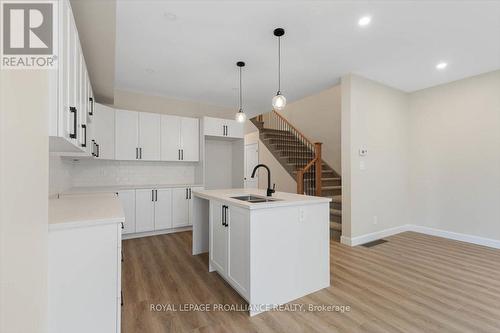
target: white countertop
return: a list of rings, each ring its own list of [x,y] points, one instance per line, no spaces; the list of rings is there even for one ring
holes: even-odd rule
[[[55,230],[60,229],[82,227],[100,224],[122,223],[126,220],[123,209],[119,199],[115,194],[105,193],[99,194],[89,194],[69,196],[65,196],[58,198],[53,198],[49,200],[49,230]]]
[[[232,189],[210,190],[193,191],[193,195],[200,198],[211,200],[211,199],[221,201],[236,206],[249,209],[259,209],[279,207],[290,206],[295,206],[322,203],[328,203],[333,199],[324,197],[309,196],[291,193],[281,192],[274,192],[271,198],[279,200],[275,201],[258,203],[253,203],[231,198],[237,196],[250,195],[254,195],[262,197],[266,197],[266,190],[256,189],[248,189],[242,188],[240,189]]]
[[[204,187],[200,184],[141,184],[139,185],[119,185],[97,186],[89,186],[73,187],[61,193],[61,194],[65,195],[76,194],[93,193],[97,193],[116,192],[122,190],[145,189],[175,188],[190,187]]]

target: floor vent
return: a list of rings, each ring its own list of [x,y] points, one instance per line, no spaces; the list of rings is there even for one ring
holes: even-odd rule
[[[387,241],[383,239],[378,239],[380,240],[377,240],[363,244],[361,245],[368,248],[370,248],[380,244],[386,243]]]

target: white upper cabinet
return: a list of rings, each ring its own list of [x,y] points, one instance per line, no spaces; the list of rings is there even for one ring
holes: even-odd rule
[[[160,114],[138,112],[139,118],[139,140],[138,144],[139,152],[139,159],[143,160],[156,161],[160,160]]]
[[[199,161],[199,119],[193,118],[186,118],[182,117],[181,120],[181,156],[183,161]]]
[[[166,115],[161,115],[161,160],[166,161],[199,161],[199,120],[195,118],[190,118]]]
[[[119,110],[115,110],[115,158],[118,160],[134,160],[139,159],[138,139],[139,133],[139,122],[138,113],[134,111]]]
[[[59,8],[58,23],[59,28],[58,51],[58,70],[51,70],[49,91],[50,119],[49,129],[50,145],[50,151],[66,153],[79,153],[90,156],[87,117],[87,96],[92,93],[88,80],[88,75],[73,15],[69,1],[58,1]]]
[[[158,114],[121,110],[116,110],[115,124],[116,128],[115,133],[115,155],[117,160],[144,160],[155,161],[160,160],[160,115]]]
[[[166,161],[177,161],[181,160],[180,144],[181,130],[181,118],[177,116],[161,115],[161,160]]]
[[[219,137],[233,138],[234,139],[243,138],[244,132],[243,123],[239,123],[234,120],[217,118],[207,117],[203,117],[204,129],[204,135],[208,136]]]
[[[93,142],[90,142],[92,151],[91,152],[94,157],[102,159],[115,159],[115,111],[113,108],[100,104],[95,104],[93,114],[93,122],[89,125],[93,135]]]

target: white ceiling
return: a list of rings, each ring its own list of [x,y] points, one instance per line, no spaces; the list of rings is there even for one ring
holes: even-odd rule
[[[235,63],[239,60],[247,61],[243,77],[245,110],[252,114],[270,111],[270,102],[277,89],[277,41],[271,32],[276,27],[283,27],[287,31],[282,40],[282,92],[291,102],[334,85],[342,75],[352,72],[406,91],[413,91],[493,70],[500,69],[500,1],[169,1],[117,0],[116,88],[143,92],[237,108],[238,71]],[[369,27],[360,28],[357,23],[360,17],[367,14],[373,17]],[[445,60],[449,66],[443,71],[436,71],[435,64]]]

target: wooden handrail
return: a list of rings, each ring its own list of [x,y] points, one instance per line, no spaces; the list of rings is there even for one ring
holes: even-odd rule
[[[278,116],[281,119],[289,126],[301,136],[304,140],[312,145],[313,145],[313,142],[306,137],[303,133],[294,126],[284,117],[274,110],[272,112]]]

